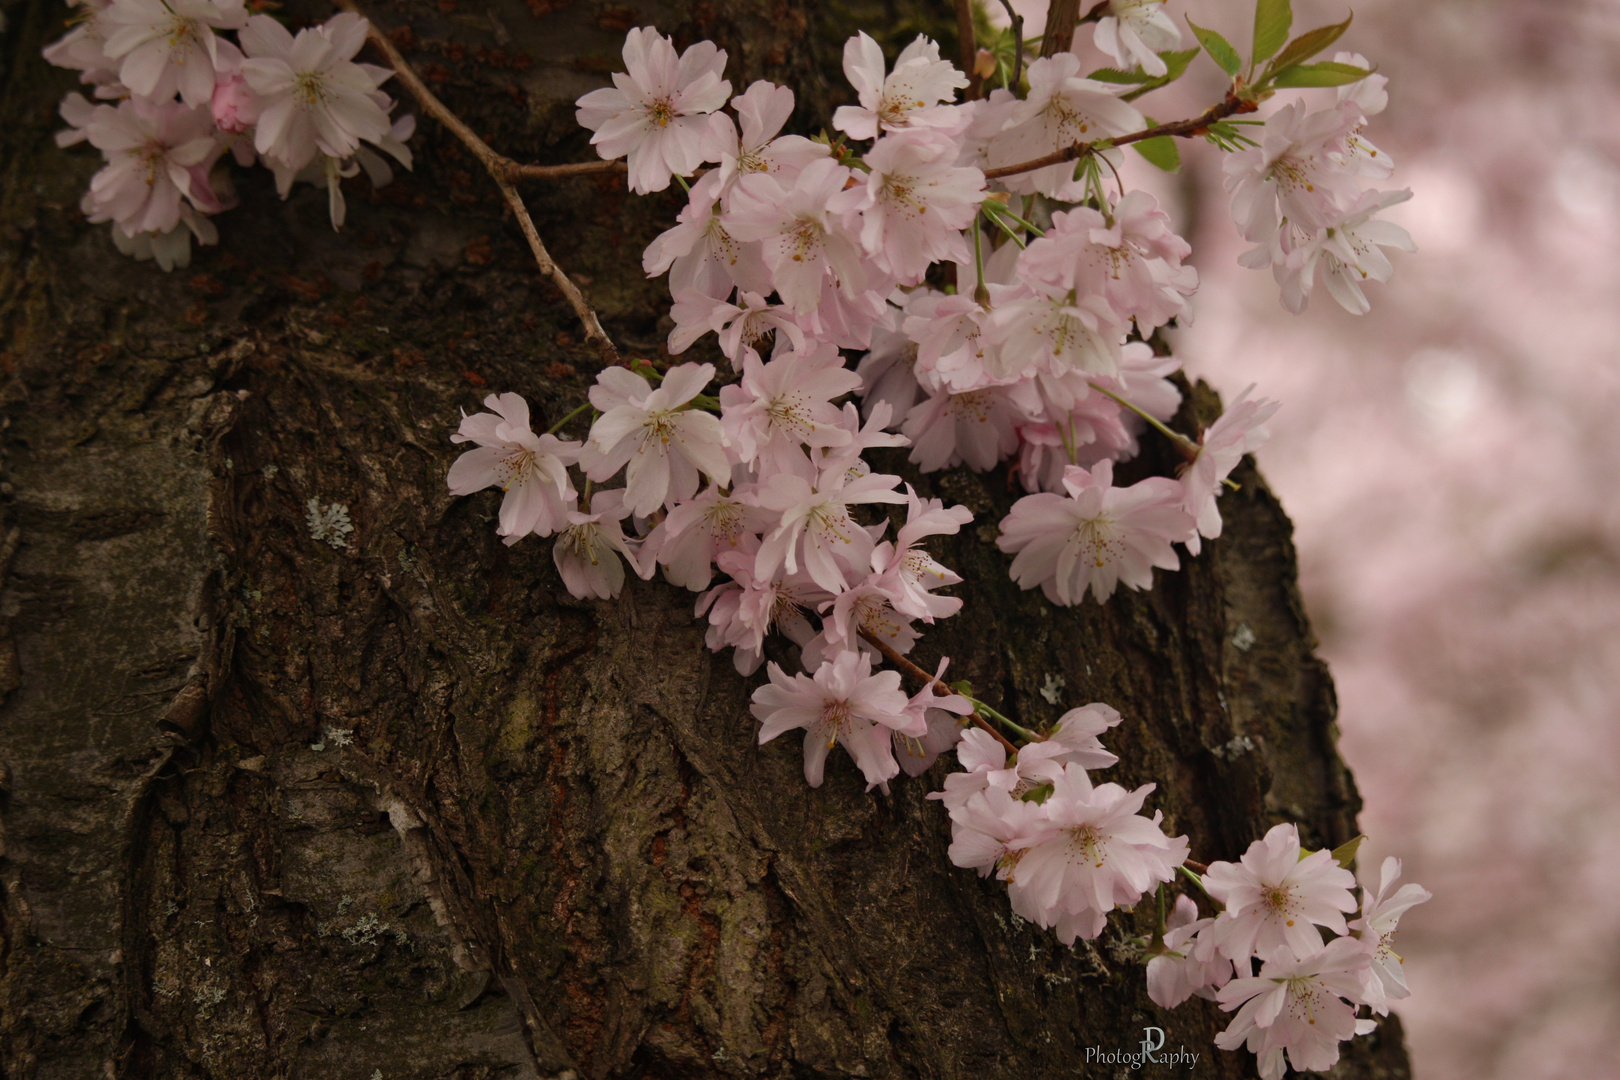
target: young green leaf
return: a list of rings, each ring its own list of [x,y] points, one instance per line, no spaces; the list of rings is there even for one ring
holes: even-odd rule
[[[1292,21],[1291,0],[1258,0],[1255,13],[1252,64],[1258,64],[1274,55],[1285,43]]]
[[[1354,13],[1341,23],[1317,28],[1300,35],[1288,44],[1268,65],[1266,77],[1308,60],[1325,49],[1339,38],[1349,28]]]
[[[1161,170],[1168,172],[1175,172],[1179,170],[1180,164],[1179,151],[1174,138],[1170,136],[1159,136],[1130,144],[1143,158]]]
[[[1229,42],[1217,32],[1199,27],[1188,18],[1188,24],[1199,43],[1224,72],[1230,76],[1236,77],[1241,69],[1242,63],[1240,56]]]
[[[1137,84],[1155,81],[1157,77],[1149,75],[1139,69],[1128,72],[1113,68],[1104,67],[1089,73],[1086,77],[1092,80],[1113,84]]]
[[[1357,854],[1360,845],[1367,837],[1363,835],[1358,835],[1351,840],[1333,850],[1332,855],[1337,864],[1345,869],[1351,869]]]
[[[1334,62],[1319,62],[1321,63],[1295,65],[1280,72],[1273,78],[1272,85],[1278,88],[1310,88],[1343,86],[1359,81],[1371,74],[1369,70],[1352,65]]]

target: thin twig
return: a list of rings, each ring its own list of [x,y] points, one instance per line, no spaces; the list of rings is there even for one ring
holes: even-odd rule
[[[426,112],[441,123],[478,158],[492,177],[518,220],[541,272],[552,280],[563,294],[583,324],[587,338],[595,342],[605,361],[611,364],[619,362],[619,354],[581,290],[550,256],[520,196],[512,186],[513,169],[524,168],[495,151],[434,95],[384,33],[368,19],[368,36],[389,61],[399,81],[411,93]],[[353,0],[334,0],[345,11],[365,17]]]
[[[543,165],[525,164],[507,161],[506,178],[511,181],[560,179],[577,176],[610,173],[627,173],[627,164],[622,160],[615,159],[568,163],[555,165]]]
[[[1112,138],[1074,144],[1038,158],[1016,164],[984,170],[984,176],[989,180],[1015,175],[1074,160],[1092,154],[1103,144],[1111,148],[1162,136],[1197,137],[1205,134],[1211,125],[1231,115],[1254,112],[1258,107],[1257,103],[1243,99],[1229,92],[1224,101],[1211,107],[1197,117],[1158,125],[1136,132]]]
[[[861,638],[876,648],[890,664],[924,685],[932,684],[937,695],[948,696],[953,692],[939,684],[933,676],[900,654],[892,646],[862,628],[859,632]],[[974,722],[993,737],[1011,754],[1017,754],[1017,747],[998,731],[975,709],[971,715]]]

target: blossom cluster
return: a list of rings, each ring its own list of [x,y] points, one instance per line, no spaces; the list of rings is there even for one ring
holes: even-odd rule
[[[393,180],[385,154],[409,169],[414,116],[390,117],[395,104],[380,88],[392,71],[353,60],[365,41],[369,24],[347,12],[294,34],[268,14],[249,14],[242,0],[72,0],[78,9],[73,29],[43,51],[50,63],[79,71],[94,100],[70,93],[59,108],[68,128],[56,135],[59,146],[87,142],[102,152],[107,164],[93,177],[80,206],[92,222],[111,222],[115,245],[137,259],[153,259],[165,270],[189,265],[192,240],[213,245],[219,237],[211,218],[237,201],[223,159],[228,152],[244,168],[258,162],[271,169],[283,199],[296,180],[326,187],[333,227],[341,227],[346,211],[340,181],[364,170],[376,187]]]
[[[802,730],[805,782],[822,785],[831,751],[841,745],[872,791],[954,749],[958,766],[938,793],[952,823],[951,860],[1005,882],[1013,911],[1069,942],[1100,935],[1110,915],[1177,881],[1191,847],[1143,809],[1154,788],[1092,782],[1090,772],[1117,762],[1098,739],[1122,718],[1103,702],[1072,709],[1045,730],[1029,731],[957,688],[905,661],[927,626],[963,607],[943,590],[962,581],[928,552],[928,537],[958,534],[973,514],[927,497],[867,460],[868,449],[903,449],[920,472],[1011,464],[1026,492],[998,526],[1012,579],[1060,604],[1106,601],[1120,584],[1141,590],[1222,532],[1218,496],[1243,455],[1262,443],[1276,403],[1242,394],[1194,441],[1166,426],[1182,404],[1162,329],[1190,322],[1197,281],[1185,242],[1149,193],[1123,188],[1114,140],[1149,128],[1118,82],[1084,76],[1073,52],[1030,61],[1024,84],[960,101],[969,80],[921,36],[890,63],[864,32],[847,42],[843,65],[856,99],[833,114],[837,137],[784,134],[794,92],[761,80],[732,97],[724,52],[706,41],[682,51],[651,27],[628,33],[623,74],[579,100],[577,117],[604,158],[625,158],[632,191],[686,190],[676,222],[645,249],[645,272],[670,277],[673,358],[711,333],[727,364],[638,361],[601,370],[583,407],[538,435],[518,394],[492,394],[451,438],[474,445],[450,469],[452,494],[502,487],[498,532],[506,542],[547,535],[562,583],[578,598],[617,596],[630,572],[691,590],[713,651],[730,650],[739,673],[766,672],[751,701],[760,743]],[[1240,1011],[1221,1045],[1250,1047],[1270,1077],[1285,1059],[1316,1069],[1357,1029],[1356,1008],[1387,1008],[1388,933],[1414,887],[1366,902],[1360,932],[1345,924],[1353,879],[1326,852],[1280,862],[1287,837],[1275,830],[1237,867],[1215,863],[1203,884],[1222,910],[1203,920],[1186,896],[1156,937],[1149,987],[1166,1008],[1198,992]],[[1286,268],[1312,243],[1291,182],[1301,167],[1284,149],[1238,178],[1239,226]],[[1157,3],[1114,4],[1096,32],[1124,65],[1170,71]],[[1358,77],[1330,112],[1360,121],[1311,161],[1342,189],[1376,154],[1358,133],[1382,86]],[[1324,266],[1331,282],[1346,267],[1377,277],[1375,235],[1318,210]],[[1179,474],[1115,484],[1115,465],[1137,455],[1151,425],[1187,460]],[[1224,133],[1233,161],[1270,145]],[[594,415],[582,441],[558,435],[587,406]],[[1079,144],[1078,164],[1041,159]],[[1308,276],[1290,272],[1283,289],[1309,290]],[[1265,233],[1266,191],[1277,223]],[[922,685],[907,695],[902,670]],[[1324,946],[1318,926],[1341,935]]]
[[[1353,875],[1328,851],[1303,852],[1295,825],[1279,824],[1251,845],[1238,863],[1212,862],[1201,884],[1220,909],[1213,918],[1199,918],[1196,904],[1187,896],[1178,897],[1158,954],[1147,964],[1148,991],[1155,1003],[1170,1009],[1194,995],[1214,1000],[1236,1017],[1215,1042],[1222,1049],[1246,1048],[1257,1055],[1261,1080],[1282,1078],[1287,1063],[1300,1071],[1326,1071],[1338,1061],[1340,1042],[1375,1029],[1372,1018],[1356,1016],[1360,1007],[1385,1016],[1390,1001],[1410,996],[1392,940],[1402,913],[1432,896],[1415,883],[1393,889],[1401,864],[1394,856],[1384,860],[1378,890],[1363,888],[1358,912]],[[1337,936],[1324,941],[1323,929]],[[1360,915],[1347,923],[1346,914]]]

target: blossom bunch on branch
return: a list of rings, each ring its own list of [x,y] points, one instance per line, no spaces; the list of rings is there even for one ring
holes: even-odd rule
[[[751,698],[760,743],[802,730],[805,782],[819,787],[839,746],[874,791],[954,751],[957,766],[936,794],[952,825],[951,861],[1004,881],[1013,910],[1068,943],[1101,935],[1111,915],[1154,897],[1160,916],[1141,946],[1151,995],[1165,1008],[1200,994],[1237,1013],[1218,1045],[1255,1052],[1263,1076],[1332,1066],[1342,1040],[1367,1031],[1406,986],[1388,942],[1401,912],[1428,897],[1415,885],[1390,894],[1398,866],[1357,907],[1347,852],[1303,852],[1295,826],[1280,823],[1235,864],[1193,862],[1189,837],[1167,835],[1147,784],[1133,789],[1091,778],[1118,760],[1099,741],[1122,717],[1103,702],[1072,708],[1050,727],[1027,727],[997,709],[908,659],[926,628],[963,607],[947,590],[963,580],[928,552],[928,537],[957,534],[973,517],[872,466],[868,449],[903,449],[920,472],[1011,464],[1027,493],[998,525],[1012,580],[1060,605],[1108,601],[1119,585],[1142,590],[1222,533],[1218,498],[1239,461],[1262,442],[1276,403],[1242,394],[1208,429],[1188,435],[1169,426],[1181,406],[1165,331],[1188,324],[1198,283],[1187,244],[1149,193],[1126,188],[1120,166],[1127,146],[1160,165],[1173,138],[1203,138],[1227,154],[1235,224],[1258,247],[1243,260],[1276,271],[1286,305],[1301,308],[1318,270],[1347,308],[1366,310],[1358,281],[1387,279],[1379,246],[1407,246],[1372,215],[1405,193],[1362,192],[1357,177],[1382,176],[1388,160],[1361,136],[1361,125],[1382,107],[1383,83],[1354,55],[1313,63],[1349,23],[1289,38],[1287,0],[1261,0],[1249,64],[1220,36],[1189,23],[1202,48],[1232,79],[1224,99],[1193,119],[1154,126],[1132,102],[1184,72],[1197,52],[1152,51],[1180,43],[1154,2],[1098,6],[1097,39],[1124,67],[1084,73],[1072,51],[1025,58],[986,96],[924,36],[889,61],[864,32],[847,42],[843,65],[855,97],[817,137],[783,134],[794,93],[762,80],[731,98],[725,53],[706,41],[682,50],[651,27],[630,32],[614,87],[583,96],[576,114],[605,158],[625,158],[632,191],[685,190],[685,206],[644,254],[644,269],[671,282],[670,357],[712,334],[727,364],[635,361],[602,369],[586,403],[537,435],[518,395],[491,395],[454,438],[476,444],[450,471],[454,494],[501,486],[500,536],[551,536],[559,577],[575,597],[611,598],[633,574],[692,590],[711,650],[730,650],[739,673],[766,672]],[[1114,466],[1137,455],[1150,427],[1185,461],[1178,474],[1116,484]],[[1238,119],[1289,87],[1338,89],[1325,109],[1291,102],[1263,121]],[[559,437],[586,410],[593,416],[576,441]],[[1193,883],[1166,914],[1167,885]]]
[[[413,158],[405,143],[414,132],[414,116],[390,117],[395,103],[380,88],[393,72],[354,60],[367,38],[367,21],[347,11],[295,35],[273,16],[248,13],[241,0],[71,0],[80,10],[73,30],[44,50],[47,60],[79,71],[95,102],[72,92],[59,109],[69,127],[56,136],[59,146],[88,142],[103,153],[107,165],[93,178],[80,206],[92,222],[111,222],[115,245],[138,259],[153,259],[165,270],[189,265],[192,243],[218,243],[212,217],[237,201],[223,159],[228,152],[241,167],[259,162],[271,170],[283,199],[296,181],[326,188],[333,228],[342,226],[347,211],[340,182],[364,170],[375,187],[392,182],[390,158],[409,169]]]

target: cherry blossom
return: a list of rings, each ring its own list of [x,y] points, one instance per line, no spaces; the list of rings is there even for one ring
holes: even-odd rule
[[[673,584],[698,592],[708,588],[713,578],[713,562],[721,552],[739,550],[767,524],[767,516],[735,493],[729,494],[721,487],[712,484],[697,496],[680,502],[644,539],[641,550],[642,566],[650,568],[654,563],[664,566],[664,577]]]
[[[354,155],[362,140],[374,143],[388,136],[391,126],[385,108],[377,102],[377,85],[388,72],[352,62],[366,38],[367,21],[343,12],[323,26],[301,30],[296,37],[272,17],[254,14],[239,37],[245,54],[241,74],[262,103],[254,139],[255,150],[290,170],[300,170],[320,153],[342,160]]]
[[[1038,158],[1073,144],[1100,140],[1136,131],[1147,126],[1140,112],[1117,96],[1118,87],[1080,77],[1080,58],[1066,52],[1033,61],[1027,69],[1030,90],[1027,99],[1010,103],[1004,130],[989,142],[987,164],[998,168]],[[1011,191],[1025,193],[1037,191],[1056,198],[1078,201],[1084,193],[1073,178],[1074,168],[1066,162],[1005,178],[1001,182]],[[1118,158],[1118,150],[1105,152],[1111,161]]]
[[[1052,834],[1028,845],[1010,878],[1009,896],[1017,913],[1043,926],[1053,926],[1061,943],[1072,944],[1076,937],[1093,938],[1100,934],[1107,913],[1118,906],[1133,906],[1153,885],[1174,880],[1176,867],[1185,861],[1190,846],[1186,837],[1168,838],[1160,829],[1161,811],[1151,819],[1139,815],[1143,802],[1156,785],[1148,784],[1131,791],[1110,782],[1093,787],[1084,768],[1068,763],[1052,779],[1053,791],[1041,805]]]
[[[630,541],[623,533],[621,522],[631,511],[624,503],[622,490],[597,491],[586,508],[568,510],[566,527],[560,530],[553,546],[554,562],[569,592],[577,598],[609,599],[619,594],[624,582],[624,564],[620,557],[638,567],[638,559]]]
[[[1216,502],[1224,481],[1245,455],[1262,445],[1270,436],[1265,424],[1280,405],[1267,399],[1250,402],[1248,395],[1255,389],[1251,384],[1202,435],[1197,457],[1182,476],[1183,506],[1196,523],[1196,531],[1187,537],[1186,546],[1191,553],[1198,554],[1201,547],[1200,536],[1213,539],[1221,536],[1222,522]]]
[[[90,221],[113,220],[126,235],[170,233],[181,222],[182,200],[187,198],[200,209],[219,209],[219,202],[207,188],[206,169],[199,170],[216,152],[212,121],[208,108],[190,108],[175,101],[149,105],[126,99],[115,106],[96,106],[82,128],[88,141],[107,156],[109,163],[92,178],[85,204]]]
[[[835,349],[787,350],[768,362],[761,362],[755,354],[745,354],[740,382],[720,388],[721,424],[743,464],[754,465],[766,473],[792,468],[803,455],[802,446],[830,447],[848,444],[853,436],[842,424],[843,413],[830,401],[859,387],[859,377],[843,366]]]
[[[773,284],[785,304],[796,313],[808,313],[820,305],[824,278],[830,277],[844,294],[854,294],[864,286],[867,276],[858,235],[839,208],[851,200],[838,198],[851,178],[851,170],[826,158],[810,161],[787,188],[769,173],[754,173],[740,178],[725,221],[731,236],[744,241],[758,241]]]
[[[1391,1000],[1403,999],[1410,995],[1403,969],[1403,959],[1393,950],[1393,939],[1401,916],[1412,907],[1432,899],[1432,893],[1417,884],[1409,883],[1391,892],[1401,873],[1401,861],[1392,855],[1383,861],[1376,893],[1364,886],[1359,918],[1347,924],[1363,942],[1371,946],[1371,966],[1384,998]],[[1375,1005],[1375,1011],[1387,1011],[1380,1005]]]
[[[548,433],[537,436],[531,430],[528,404],[519,394],[509,393],[488,395],[483,403],[489,411],[463,416],[458,431],[450,437],[453,443],[476,443],[476,448],[460,455],[447,474],[450,494],[460,496],[498,485],[505,492],[497,532],[509,545],[528,535],[548,536],[567,527],[576,494],[565,467],[579,459],[580,443],[560,440]]]
[[[1265,121],[1259,146],[1230,154],[1223,163],[1226,189],[1232,194],[1231,214],[1245,240],[1264,244],[1275,235],[1283,220],[1311,231],[1331,223],[1337,209],[1360,196],[1352,175],[1343,168],[1338,150],[1360,115],[1334,110],[1309,112],[1301,101],[1280,108]]]
[[[1289,822],[1272,827],[1263,839],[1253,842],[1238,864],[1218,861],[1211,863],[1203,879],[1206,890],[1225,907],[1211,931],[1213,941],[1225,957],[1241,962],[1254,955],[1270,957],[1281,947],[1302,958],[1317,951],[1322,944],[1317,925],[1341,935],[1348,933],[1343,914],[1357,908],[1350,891],[1355,884],[1354,877],[1336,863],[1330,851],[1316,851],[1302,857],[1297,827]]]
[[[854,139],[876,139],[880,129],[890,131],[913,127],[953,129],[966,123],[954,105],[945,104],[970,81],[950,63],[941,59],[938,44],[920,35],[898,55],[893,71],[885,74],[885,62],[879,45],[863,31],[846,41],[843,57],[844,73],[859,95],[859,106],[842,106],[834,112],[833,126]]]
[[[1216,991],[1233,978],[1234,966],[1232,961],[1216,955],[1205,931],[1214,923],[1212,918],[1199,918],[1196,905],[1192,899],[1184,895],[1178,896],[1167,920],[1163,943],[1164,952],[1152,957],[1147,964],[1146,981],[1150,998],[1162,1008],[1173,1009],[1193,995],[1212,1000],[1216,999]]]
[[[594,423],[581,463],[589,478],[600,483],[626,468],[625,504],[638,516],[646,516],[667,503],[691,498],[697,491],[701,472],[717,484],[730,482],[732,466],[725,452],[726,437],[716,416],[687,406],[715,375],[712,364],[685,364],[670,368],[656,390],[643,377],[628,372],[616,377],[628,391],[624,399],[593,394],[592,400],[611,404]]]
[[[1296,1071],[1324,1071],[1339,1061],[1339,1043],[1359,1033],[1355,1014],[1370,956],[1355,938],[1338,938],[1324,946],[1318,944],[1300,955],[1280,947],[1270,954],[1257,977],[1237,977],[1220,989],[1217,997],[1223,1010],[1238,1010],[1231,1024],[1215,1040],[1218,1047],[1229,1051],[1245,1045],[1258,1056],[1262,1080],[1278,1080],[1283,1074],[1283,1052]]]
[[[899,478],[875,473],[850,480],[844,469],[823,470],[815,487],[798,475],[780,473],[761,483],[757,497],[759,505],[780,514],[780,524],[765,538],[756,557],[755,576],[768,576],[784,565],[790,574],[798,568],[801,546],[805,569],[817,584],[835,594],[847,589],[849,572],[868,565],[875,542],[871,534],[850,516],[849,506],[864,503],[903,503],[906,497],[893,490]]]
[[[813,677],[797,674],[789,676],[774,662],[767,665],[770,683],[753,691],[751,712],[762,723],[758,739],[761,746],[789,730],[804,728],[804,775],[810,787],[822,786],[826,757],[834,745],[842,745],[855,762],[871,788],[898,775],[899,768],[891,749],[892,732],[899,731],[921,737],[927,726],[907,710],[909,701],[900,688],[900,673],[891,671],[872,672],[871,659],[864,654],[843,651],[817,669]]]
[[[1094,43],[1099,50],[1109,55],[1126,70],[1139,66],[1147,75],[1164,76],[1168,69],[1158,53],[1175,48],[1181,41],[1181,35],[1174,22],[1162,11],[1164,0],[1109,0],[1105,15],[1098,19],[1094,32]]]
[[[925,129],[892,134],[880,140],[864,157],[869,169],[863,194],[853,207],[862,214],[861,244],[879,267],[905,283],[918,282],[931,264],[942,261],[965,262],[971,254],[960,232],[974,221],[986,185],[980,169],[956,167],[957,146],[950,138]]]
[[[118,60],[118,78],[135,96],[161,102],[178,94],[187,106],[209,105],[215,88],[216,30],[241,29],[249,21],[242,0],[114,0],[101,14],[105,54],[109,61]]]
[[[1112,486],[1112,463],[1105,459],[1088,471],[1075,466],[1067,469],[1064,481],[1067,497],[1043,492],[1020,499],[1002,522],[998,547],[1015,555],[1010,572],[1023,589],[1040,586],[1052,602],[1069,606],[1079,602],[1088,588],[1099,603],[1108,598],[1120,581],[1132,588],[1151,588],[1153,567],[1175,569],[1180,565],[1170,543],[1187,539],[1194,522],[1181,508],[1181,485],[1165,478],[1149,478],[1123,489]]]
[[[932,590],[961,582],[960,577],[934,560],[921,543],[924,537],[932,535],[954,535],[974,517],[965,506],[946,507],[940,500],[918,498],[911,486],[906,485],[907,521],[899,530],[893,543],[886,541],[874,547],[872,562],[873,570],[891,583],[893,607],[906,614],[929,622],[955,614],[963,606],[960,598],[934,595]]]
[[[630,191],[642,194],[666,189],[673,175],[690,176],[705,160],[714,160],[708,152],[710,122],[707,115],[722,107],[730,96],[730,82],[722,78],[728,55],[709,41],[699,42],[678,55],[671,40],[650,27],[629,30],[623,51],[627,72],[613,74],[614,87],[595,90],[579,99],[576,115],[581,126],[593,131],[592,143],[604,159],[628,158]]]

